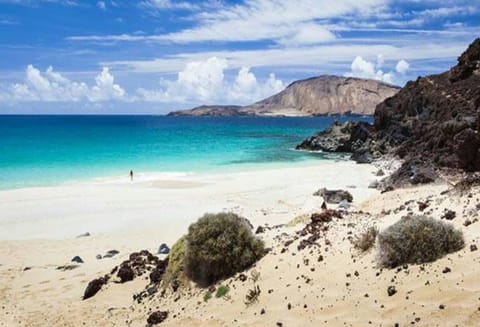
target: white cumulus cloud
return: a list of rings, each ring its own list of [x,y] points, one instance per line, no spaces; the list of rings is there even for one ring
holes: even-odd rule
[[[345,74],[347,76],[379,80],[391,84],[395,84],[397,81],[397,77],[394,71],[385,72],[380,68],[384,66],[385,62],[383,55],[378,55],[377,58],[376,63],[366,60],[361,56],[356,56],[351,65],[351,71]],[[409,64],[405,60],[401,59],[396,65],[395,70],[398,73],[404,74],[409,70]]]
[[[402,59],[402,60],[399,61],[396,66],[396,71],[401,74],[404,74],[409,70],[410,66],[408,62]]]
[[[141,100],[150,101],[188,103],[200,103],[204,104],[219,103],[250,103],[271,95],[280,91],[284,88],[283,82],[277,79],[274,74],[270,74],[268,79],[262,82],[258,81],[254,73],[247,67],[241,67],[233,80],[226,79],[225,72],[228,67],[228,60],[216,57],[212,57],[205,60],[187,63],[183,70],[179,72],[175,81],[162,81],[162,87],[153,90],[149,89],[141,88],[137,90],[137,94]]]
[[[121,86],[115,83],[114,78],[107,67],[104,67],[100,73],[96,76],[94,85],[90,87],[84,82],[80,82],[72,81],[55,71],[51,66],[43,73],[38,69],[32,65],[28,65],[25,74],[25,79],[23,83],[15,83],[9,86],[0,98],[1,101],[17,102],[28,101],[67,102],[87,101],[96,102],[114,100],[126,100],[126,92]]]

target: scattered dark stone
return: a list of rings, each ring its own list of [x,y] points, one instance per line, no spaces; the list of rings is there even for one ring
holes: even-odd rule
[[[129,266],[128,265],[124,265],[120,267],[117,273],[117,275],[120,279],[120,282],[123,283],[133,280],[135,276],[133,269]]]
[[[98,254],[96,256],[97,261],[98,260],[102,259],[102,255]]]
[[[467,227],[472,224],[472,220],[471,222],[468,218],[463,224],[466,228]]]
[[[277,322],[276,325],[278,327],[283,327],[283,323],[279,322]]]
[[[79,238],[88,237],[92,235],[88,232],[81,234],[76,237]]]
[[[380,177],[385,175],[384,171],[381,169],[380,169],[376,172],[376,176]]]
[[[153,283],[159,283],[161,280],[166,270],[168,262],[168,260],[159,260],[156,266],[152,272],[150,274],[150,282]]]
[[[163,243],[159,246],[159,248],[157,252],[159,254],[169,254],[170,250],[170,249],[167,244]]]
[[[291,303],[288,303],[287,308],[289,310],[291,310],[292,306]]]
[[[28,267],[24,267],[23,271],[27,271],[32,269],[32,267],[26,266]]]
[[[59,266],[55,269],[63,271],[67,271],[75,269],[79,267],[80,266],[76,264],[73,264],[69,265],[65,265]]]
[[[419,201],[417,202],[418,206],[418,210],[422,212],[427,208],[429,207],[429,203],[427,202],[421,202]]]
[[[147,286],[147,292],[149,296],[150,294],[150,296],[158,292],[158,290],[156,286],[149,286],[148,288]]]
[[[348,191],[342,190],[329,190],[325,188],[322,188],[315,192],[313,196],[321,196],[328,203],[338,204],[343,201],[351,202],[353,201],[353,197]]]
[[[442,273],[446,274],[444,273],[450,273],[451,271],[452,270],[448,267],[445,267],[442,271]]]
[[[247,281],[248,277],[243,273],[241,273],[238,277],[238,279],[242,282],[243,282]]]
[[[396,286],[389,286],[387,290],[387,292],[388,296],[392,296],[397,293],[397,291],[395,287]]]
[[[105,258],[111,258],[120,253],[119,251],[115,250],[110,250],[102,257]]]
[[[471,244],[470,247],[470,251],[473,252],[478,250],[477,245],[475,244]]]
[[[439,305],[439,309],[443,310],[444,308],[445,310],[445,305],[441,304]]]
[[[85,263],[84,262],[81,258],[80,256],[76,256],[72,258],[71,262],[81,263]]]
[[[158,324],[164,321],[168,316],[168,312],[164,311],[156,311],[152,313],[151,313],[148,318],[147,321],[148,324],[153,325]]]
[[[315,213],[311,215],[311,221],[315,223],[319,223],[319,222],[323,223],[327,223],[331,221],[332,221],[333,218],[337,218],[341,219],[342,218],[342,214],[338,211],[330,209],[326,209],[328,210],[325,210],[320,213]]]
[[[102,287],[104,285],[108,282],[109,277],[107,274],[106,276],[95,279],[89,282],[84,292],[83,300],[85,300],[94,296]]]
[[[261,315],[265,314],[266,312],[264,308],[262,308],[260,312]]]
[[[451,210],[447,210],[442,217],[443,219],[452,220],[456,217],[456,212]]]
[[[327,209],[327,205],[325,201],[323,201],[321,207],[322,210],[326,210]]]
[[[265,228],[262,226],[258,226],[255,232],[255,234],[260,234],[265,232]]]

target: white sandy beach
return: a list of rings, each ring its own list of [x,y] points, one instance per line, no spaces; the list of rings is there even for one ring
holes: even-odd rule
[[[146,319],[151,311],[160,309],[169,311],[169,317],[161,326],[278,326],[279,321],[284,326],[387,326],[416,324],[422,326],[475,326],[480,316],[478,296],[478,252],[469,251],[469,245],[479,241],[479,222],[464,228],[465,218],[471,217],[479,192],[473,192],[473,202],[466,197],[441,195],[449,186],[443,183],[381,194],[367,187],[375,177],[376,168],[370,165],[358,165],[352,162],[321,162],[313,165],[222,174],[147,175],[131,183],[128,179],[95,181],[69,185],[0,191],[0,296],[2,300],[0,315],[0,326],[146,326]],[[332,224],[322,243],[322,248],[297,251],[297,240],[284,253],[285,241],[293,237],[303,224],[271,230],[261,236],[273,251],[257,264],[262,292],[259,302],[250,306],[244,305],[245,295],[251,286],[249,281],[242,283],[234,278],[224,281],[231,289],[228,298],[203,301],[204,290],[194,288],[193,293],[152,298],[141,305],[132,300],[132,295],[145,287],[145,279],[139,278],[124,284],[110,283],[93,298],[82,302],[81,297],[89,281],[105,274],[128,257],[131,252],[146,249],[155,254],[160,243],[165,242],[170,245],[204,212],[233,211],[250,219],[254,226],[266,224],[273,225],[289,222],[296,217],[318,211],[323,199],[311,194],[321,187],[348,189],[354,195],[353,210],[365,212],[346,216],[343,221]],[[407,211],[418,212],[416,200],[432,202],[432,215],[440,216],[445,208],[455,209],[458,215],[453,224],[464,231],[467,247],[425,267],[412,266],[403,271],[377,269],[374,251],[360,256],[353,251],[349,238],[374,224],[383,228],[398,220]],[[69,262],[77,254],[85,261],[72,270],[63,271],[56,268]],[[98,260],[95,256],[113,249],[121,252],[116,257]],[[397,287],[398,294],[390,298],[385,290],[392,284]],[[448,275],[440,272],[447,266],[453,270]],[[89,237],[75,237],[86,232],[92,233]]]
[[[321,204],[321,198],[310,196],[320,187],[349,189],[358,203],[376,192],[368,188],[368,184],[376,178],[373,173],[377,170],[371,165],[357,165],[352,162],[320,161],[312,164],[252,171],[212,174],[170,174],[140,173],[136,175],[132,183],[127,176],[123,178],[95,180],[67,185],[48,187],[40,187],[0,191],[0,240],[37,239],[55,239],[72,238],[87,231],[94,236],[129,235],[138,232],[143,235],[147,230],[156,236],[156,242],[175,240],[189,225],[205,212],[231,211],[248,217],[254,225],[266,223],[277,224],[286,222],[294,216],[317,209]],[[357,188],[348,188],[353,185]]]

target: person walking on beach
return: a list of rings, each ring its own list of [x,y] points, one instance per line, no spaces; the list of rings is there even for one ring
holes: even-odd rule
[[[133,170],[130,170],[130,176],[132,182],[133,180]]]

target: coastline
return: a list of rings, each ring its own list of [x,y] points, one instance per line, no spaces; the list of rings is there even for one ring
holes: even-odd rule
[[[125,231],[142,230],[167,224],[177,225],[172,232],[178,236],[189,224],[206,212],[230,210],[246,216],[255,224],[272,223],[283,223],[294,215],[301,214],[306,210],[313,210],[322,203],[311,203],[311,194],[321,187],[340,188],[357,187],[348,190],[354,195],[356,204],[377,191],[368,188],[368,184],[376,178],[373,173],[377,170],[372,165],[358,165],[351,161],[317,160],[287,167],[266,167],[242,171],[209,173],[152,173],[138,174],[132,183],[127,176],[61,184],[55,186],[33,187],[0,191],[0,240],[29,239],[33,238],[54,239],[71,238],[86,232],[97,234],[121,233]],[[283,202],[287,203],[278,205],[283,209],[274,210],[267,208]],[[295,211],[286,210],[295,206]],[[316,202],[321,202],[317,196]],[[258,214],[262,210],[267,212]]]

